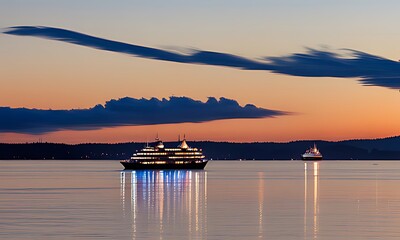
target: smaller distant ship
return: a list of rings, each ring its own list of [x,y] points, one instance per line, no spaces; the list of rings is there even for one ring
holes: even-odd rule
[[[305,153],[300,156],[302,156],[302,160],[322,160],[323,156],[322,155],[316,146],[315,142],[314,145],[314,146],[309,148]]]

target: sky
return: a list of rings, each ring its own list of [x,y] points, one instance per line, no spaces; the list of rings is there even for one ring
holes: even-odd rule
[[[173,141],[183,134],[190,140],[203,140],[244,142],[267,141],[282,142],[298,140],[336,140],[385,137],[400,135],[400,113],[397,108],[400,101],[400,45],[400,30],[396,26],[400,1],[351,0],[319,1],[314,0],[212,1],[60,1],[41,0],[35,1],[0,1],[0,82],[0,142],[21,142],[42,141],[67,143],[147,141],[158,135],[165,141]]]

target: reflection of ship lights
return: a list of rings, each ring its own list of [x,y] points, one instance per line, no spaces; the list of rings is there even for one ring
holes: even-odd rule
[[[304,163],[304,239],[307,239],[307,192],[307,184],[308,186],[307,177],[307,163]]]
[[[259,172],[259,178],[258,197],[258,201],[259,225],[259,238],[263,239],[263,214],[264,208],[263,210],[264,200],[264,184],[263,173],[261,172]]]
[[[318,202],[319,198],[318,189],[319,168],[319,164],[318,162],[314,162],[313,164],[314,170],[314,239],[316,239],[318,231],[318,224],[319,206]]]
[[[123,202],[123,210],[126,212],[124,202],[125,196],[125,192],[130,192],[131,196],[130,206],[131,212],[132,234],[133,239],[141,238],[146,231],[157,231],[160,235],[160,239],[168,234],[175,233],[180,231],[196,238],[203,238],[203,234],[207,234],[207,172],[203,171],[183,170],[169,170],[153,171],[149,170],[147,171],[125,171],[121,172],[121,199]],[[130,178],[130,186],[125,184],[125,178]],[[173,222],[166,220],[171,218],[176,220]],[[130,191],[124,189],[131,187]]]
[[[312,171],[313,175],[313,214],[312,212],[313,220],[313,239],[317,239],[319,229],[318,228],[319,223],[318,219],[319,213],[319,162],[314,162],[312,166],[313,167]],[[307,163],[304,163],[304,239],[309,239],[307,235],[307,227],[308,221],[307,223],[308,208],[307,210],[308,202],[308,167]]]
[[[136,238],[136,230],[137,232],[136,225],[137,207],[137,189],[136,191],[137,184],[137,180],[136,173],[134,170],[131,174],[131,204],[132,222],[132,234],[133,238]]]
[[[125,172],[121,172],[120,177],[120,181],[121,185],[120,188],[120,192],[122,204],[123,211],[124,213],[124,217],[125,215]]]

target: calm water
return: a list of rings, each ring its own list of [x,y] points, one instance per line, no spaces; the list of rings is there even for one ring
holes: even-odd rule
[[[122,171],[119,163],[115,161],[0,161],[0,239],[275,239],[400,239],[400,161],[325,161],[321,162],[281,161],[248,161],[210,162],[205,171]]]

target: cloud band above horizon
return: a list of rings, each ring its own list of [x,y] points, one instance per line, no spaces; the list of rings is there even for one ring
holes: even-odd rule
[[[126,97],[117,100],[113,99],[107,102],[104,106],[100,104],[88,109],[54,110],[33,109],[21,108],[0,107],[0,132],[11,132],[16,133],[39,134],[63,130],[88,130],[109,127],[163,124],[175,123],[202,122],[226,119],[260,118],[273,117],[290,114],[286,112],[261,108],[248,104],[243,107],[238,104],[237,101],[221,97],[218,101],[215,97],[209,97],[207,101],[203,102],[186,97],[171,97],[167,99],[164,98],[160,100],[156,98],[146,99],[138,99]]]
[[[182,54],[160,49],[119,42],[96,37],[64,29],[40,26],[15,26],[4,31],[5,34],[25,36],[33,36],[47,39],[56,40],[103,50],[127,54],[139,57],[167,61],[182,63],[199,64],[237,68],[247,70],[265,70],[277,73],[295,76],[314,77],[359,78],[359,82],[363,85],[370,86],[379,86],[396,89],[400,87],[400,63],[395,61],[384,58],[359,51],[348,49],[344,49],[348,52],[346,56],[326,50],[308,49],[306,53],[295,53],[287,56],[277,57],[265,57],[257,61],[243,57],[225,53],[197,50],[191,50],[192,54]]]

